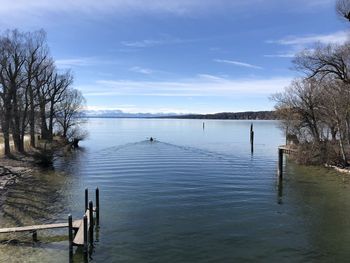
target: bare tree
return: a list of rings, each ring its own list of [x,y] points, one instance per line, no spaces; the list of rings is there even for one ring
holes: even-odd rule
[[[339,15],[349,21],[350,21],[350,0],[337,0],[336,5],[336,10]]]
[[[39,127],[40,125],[41,138],[46,140],[50,140],[50,134],[47,122],[47,105],[49,101],[49,95],[50,87],[53,81],[53,77],[55,73],[54,68],[54,63],[52,59],[48,57],[42,65],[40,69],[40,73],[35,76],[35,84],[36,94],[38,103]]]
[[[2,88],[1,97],[3,101],[4,109],[4,117],[2,125],[3,135],[4,133],[5,149],[5,154],[10,155],[10,141],[9,143],[10,127],[12,130],[12,135],[15,147],[20,152],[24,151],[22,134],[21,129],[26,128],[21,126],[21,117],[26,118],[22,116],[23,112],[22,105],[24,92],[23,91],[23,84],[25,80],[25,77],[23,73],[23,69],[25,61],[25,51],[23,43],[24,35],[16,30],[12,31],[7,31],[4,36],[1,37],[0,42],[0,80]]]
[[[32,147],[35,147],[35,130],[36,120],[35,116],[38,104],[37,97],[37,90],[35,86],[35,81],[42,72],[42,71],[46,66],[46,62],[49,55],[48,48],[46,44],[46,35],[45,31],[41,30],[32,33],[30,32],[26,34],[27,42],[26,50],[27,52],[27,56],[26,60],[25,67],[27,78],[26,88],[28,93],[28,97],[29,109],[28,115],[30,130],[30,143]]]
[[[348,163],[347,158],[346,145],[349,145],[349,129],[348,122],[350,99],[349,93],[349,89],[343,82],[330,79],[326,79],[320,84],[322,87],[322,108],[320,113],[322,114],[325,123],[335,131],[337,135],[332,135],[332,141],[338,141],[340,150],[341,158],[343,165],[347,165]]]
[[[73,77],[69,70],[66,73],[62,74],[55,73],[51,84],[49,88],[48,95],[48,120],[49,126],[48,124],[49,134],[49,140],[52,140],[53,134],[53,127],[55,115],[56,115],[55,112],[57,109],[56,105],[62,101],[65,100],[67,95],[66,90],[72,85],[73,81]],[[69,91],[68,94],[70,94]],[[75,101],[72,102],[75,103]]]
[[[289,129],[292,129],[294,134],[298,131],[300,138],[304,130],[302,141],[312,141],[319,143],[322,137],[322,131],[321,133],[319,111],[321,104],[320,95],[321,95],[319,87],[314,79],[307,80],[296,80],[288,87],[287,87],[283,93],[278,93],[272,96],[272,99],[276,101],[276,108],[277,112],[288,124]]]
[[[26,32],[24,33],[17,30],[12,30],[0,35],[0,114],[1,128],[4,138],[4,150],[6,155],[11,155],[10,142],[11,134],[15,148],[19,152],[24,152],[24,138],[29,129],[31,146],[35,147],[35,138],[37,127],[39,127],[41,136],[44,140],[52,141],[55,122],[62,119],[61,116],[66,116],[61,123],[66,137],[74,133],[76,138],[79,130],[79,136],[85,133],[78,129],[80,122],[78,116],[80,108],[84,101],[82,94],[71,88],[73,81],[72,73],[68,71],[62,73],[57,70],[53,59],[49,54],[49,50],[46,43],[46,34],[44,31]],[[71,104],[65,106],[64,101]]]
[[[86,133],[80,130],[80,124],[83,124],[82,111],[85,104],[85,100],[80,91],[75,89],[69,88],[64,93],[61,100],[58,104],[56,110],[55,116],[61,132],[63,137],[67,139],[77,145],[78,142],[86,137]]]
[[[299,71],[304,72],[307,78],[317,78],[321,80],[328,76],[332,76],[333,78],[341,80],[346,83],[350,83],[350,73],[349,69],[350,65],[350,42],[340,46],[336,45],[318,46],[314,49],[304,51],[298,54],[293,61],[295,65],[295,69]]]

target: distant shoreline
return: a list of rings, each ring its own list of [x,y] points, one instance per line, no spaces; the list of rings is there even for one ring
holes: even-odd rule
[[[226,112],[211,114],[190,114],[178,115],[146,116],[141,116],[144,114],[135,114],[135,116],[106,115],[107,114],[96,115],[90,116],[86,114],[85,118],[108,118],[131,119],[204,119],[208,119],[216,120],[214,119],[223,120],[277,120],[276,116],[274,111],[249,111],[245,112]]]

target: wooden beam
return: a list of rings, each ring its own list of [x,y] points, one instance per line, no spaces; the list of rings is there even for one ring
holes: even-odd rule
[[[83,246],[84,244],[84,227],[83,220],[80,220],[81,222],[80,226],[76,235],[75,236],[74,241],[73,239],[73,244],[77,246]],[[87,223],[89,227],[90,220],[89,215],[89,210],[87,210],[84,216],[88,217],[87,218]]]
[[[36,225],[30,226],[16,227],[8,228],[4,228],[0,229],[0,233],[7,233],[26,232],[33,232],[38,230],[53,229],[60,228],[64,228],[68,227],[68,223],[57,223],[55,224]],[[73,222],[73,228],[79,228],[81,224],[82,220],[77,220]]]

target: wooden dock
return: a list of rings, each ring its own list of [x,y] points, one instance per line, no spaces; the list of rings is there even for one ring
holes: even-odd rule
[[[32,233],[34,241],[37,241],[37,231],[42,230],[55,229],[64,228],[68,228],[69,248],[71,253],[73,250],[73,246],[84,246],[84,255],[87,256],[88,248],[88,239],[91,247],[93,243],[93,237],[94,225],[98,226],[99,224],[100,207],[99,204],[99,190],[100,189],[96,188],[96,207],[93,207],[93,202],[88,200],[88,189],[85,189],[85,212],[83,218],[78,220],[73,221],[71,215],[68,215],[68,223],[62,223],[48,224],[27,226],[4,228],[0,229],[0,234],[12,233],[23,232],[28,232]]]
[[[291,147],[287,145],[283,145],[281,146],[280,146],[277,148],[283,152],[283,154],[292,154],[297,153],[297,150],[296,149]]]
[[[60,228],[66,228],[68,227],[68,223],[58,223],[56,224],[50,224],[40,225],[26,226],[20,227],[4,228],[0,229],[0,233],[7,233],[26,232],[33,232],[39,230],[55,229]],[[80,226],[82,222],[82,220],[77,220],[73,222],[73,228],[78,229]]]
[[[291,147],[287,145],[283,145],[278,147],[278,175],[281,180],[283,176],[283,155],[286,154],[290,155],[292,154],[296,154],[297,152],[297,150],[296,149]]]

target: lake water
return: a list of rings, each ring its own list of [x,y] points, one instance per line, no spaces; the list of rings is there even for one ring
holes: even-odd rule
[[[66,222],[68,213],[72,213],[74,219],[80,219],[84,209],[84,190],[87,186],[92,193],[96,186],[100,187],[101,203],[101,222],[91,262],[337,262],[350,260],[350,201],[349,178],[324,169],[298,166],[287,160],[283,184],[279,184],[276,176],[277,158],[277,146],[285,142],[277,121],[254,121],[255,139],[254,154],[250,153],[249,132],[251,121],[239,121],[206,120],[204,130],[200,120],[134,119],[90,119],[87,124],[89,139],[82,143],[82,149],[65,158],[57,159],[54,172],[49,171],[34,177],[24,178],[1,197],[3,204],[0,210],[0,227],[59,222]],[[32,243],[30,234],[0,235],[0,262],[69,262],[67,230],[38,231],[39,243]],[[83,262],[82,252],[78,249],[73,258],[73,262]],[[155,142],[149,142],[149,136],[156,138]]]

